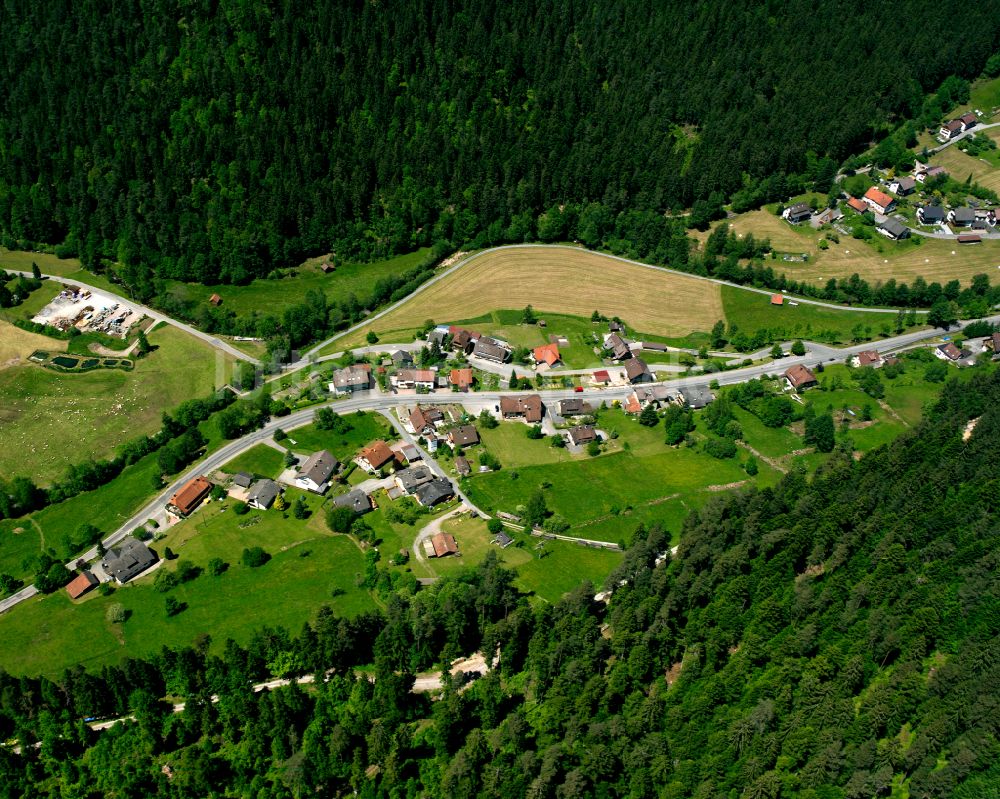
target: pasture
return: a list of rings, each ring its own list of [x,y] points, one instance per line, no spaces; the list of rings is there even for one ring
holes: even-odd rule
[[[429,319],[475,319],[501,308],[522,308],[530,304],[540,316],[556,313],[588,319],[595,308],[609,317],[618,316],[634,329],[666,336],[683,336],[695,330],[708,330],[723,313],[719,287],[706,281],[624,262],[583,249],[561,247],[525,247],[488,252],[413,296],[393,311],[328,346],[330,353],[364,343],[366,333],[373,329],[383,341],[402,341]]]
[[[51,352],[62,352],[66,350],[67,342],[54,339],[46,336],[25,331],[7,322],[0,320],[0,370],[26,363],[29,355],[36,350],[41,350]]]
[[[221,359],[211,347],[171,326],[162,326],[149,334],[149,341],[156,349],[147,357],[136,361],[134,370],[101,369],[75,374],[60,373],[28,363],[0,370],[0,428],[3,444],[0,448],[0,475],[28,475],[41,484],[48,484],[62,473],[67,463],[110,456],[117,446],[137,436],[154,432],[161,426],[161,414],[189,398],[205,396],[228,379],[228,362]],[[63,343],[43,337],[54,345]]]

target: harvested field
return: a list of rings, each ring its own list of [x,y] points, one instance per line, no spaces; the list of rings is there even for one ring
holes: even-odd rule
[[[961,151],[956,144],[943,150],[931,159],[931,164],[944,167],[955,180],[964,181],[969,174],[975,182],[990,190],[1000,191],[1000,170],[995,167],[987,161],[979,157],[975,157]],[[1000,128],[983,131],[996,141],[1000,141]]]
[[[0,320],[0,369],[24,363],[33,351],[40,350],[51,352],[60,352],[66,350],[66,342],[53,339],[43,335],[28,332]]]
[[[634,329],[665,336],[681,336],[696,330],[707,330],[724,314],[719,287],[702,280],[662,272],[623,262],[590,251],[567,248],[526,247],[489,252],[424,290],[384,317],[374,321],[370,327],[388,341],[392,332],[416,329],[428,319],[472,319],[500,308],[520,308],[530,304],[539,313],[558,313],[588,318],[596,308],[609,317],[617,315]],[[364,339],[367,327],[334,344],[338,349]]]

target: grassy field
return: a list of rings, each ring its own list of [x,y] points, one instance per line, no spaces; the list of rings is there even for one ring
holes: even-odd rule
[[[385,419],[378,413],[361,413],[344,414],[343,419],[350,425],[350,429],[340,433],[318,429],[312,424],[290,431],[286,441],[282,442],[296,453],[311,454],[322,449],[326,449],[343,462],[349,461],[360,449],[376,440],[394,438],[394,432]]]
[[[363,556],[352,539],[323,532],[318,513],[306,521],[286,519],[275,510],[236,517],[215,502],[172,530],[152,547],[162,553],[168,545],[182,558],[204,568],[211,557],[221,557],[231,565],[225,573],[217,577],[204,573],[169,593],[188,606],[181,614],[169,619],[164,611],[164,595],[152,589],[154,575],[146,576],[104,598],[94,593],[78,603],[69,602],[63,591],[25,604],[4,618],[4,647],[0,648],[0,666],[13,673],[59,674],[65,667],[79,663],[91,668],[158,651],[162,646],[191,645],[202,633],[212,636],[212,651],[220,651],[229,637],[244,643],[264,625],[282,626],[295,631],[325,603],[341,615],[352,615],[375,606],[368,593],[354,586],[355,575],[363,570]],[[249,568],[239,564],[240,552],[247,546],[261,546],[273,557],[263,567]],[[106,623],[107,606],[118,601],[132,613],[121,628]],[[260,519],[259,523],[239,528],[236,519]],[[159,568],[175,569],[178,561],[169,561]]]
[[[768,297],[724,285],[722,292],[726,321],[749,333],[762,328],[785,330],[785,338],[811,338],[819,336],[828,341],[842,343],[851,342],[855,328],[860,326],[865,338],[877,337],[880,333],[891,332],[895,322],[894,314],[875,314],[858,311],[832,309],[807,304],[772,306]]]
[[[230,473],[244,471],[257,476],[275,478],[283,468],[284,461],[281,452],[266,444],[258,444],[223,466],[223,470]]]
[[[794,227],[764,209],[739,215],[728,221],[737,234],[751,233],[758,238],[770,238],[775,249],[784,252],[804,253],[810,256],[807,262],[766,261],[767,265],[791,278],[821,285],[831,278],[850,277],[854,272],[872,284],[894,278],[899,282],[910,283],[918,276],[943,283],[957,278],[967,285],[975,274],[988,273],[992,282],[1000,281],[1000,240],[985,240],[981,244],[961,249],[953,241],[912,238],[908,242],[896,243],[877,235],[871,243],[840,235],[840,244],[832,243],[827,251],[820,250],[817,242],[827,234],[802,225]]]
[[[162,413],[189,398],[205,396],[228,379],[229,363],[204,343],[173,327],[163,325],[148,336],[156,351],[137,362],[133,372],[105,369],[78,374],[61,374],[29,363],[0,370],[0,474],[11,476],[24,473],[44,485],[60,475],[68,462],[109,456],[120,443],[160,429]]]
[[[430,287],[384,317],[329,346],[330,352],[361,344],[370,328],[386,341],[402,340],[399,336],[411,333],[428,319],[472,319],[492,312],[498,308],[522,308],[530,304],[541,316],[556,313],[587,318],[596,309],[609,316],[617,315],[633,328],[668,336],[685,335],[693,330],[708,330],[723,313],[718,286],[693,278],[669,274],[625,263],[586,250],[554,247],[501,250],[484,255]]]
[[[983,158],[972,156],[964,152],[955,144],[932,156],[931,164],[944,167],[955,180],[964,181],[970,174],[974,182],[994,191],[1000,191],[1000,170]],[[1000,129],[994,129],[984,132],[996,140]]]
[[[25,363],[29,355],[36,350],[43,350],[51,352],[61,352],[66,350],[66,342],[53,339],[49,337],[25,331],[6,322],[0,320],[0,370]]]
[[[384,261],[374,263],[338,265],[336,271],[326,275],[318,268],[325,258],[311,259],[295,269],[295,274],[281,279],[258,279],[245,286],[212,286],[174,281],[167,281],[167,293],[179,300],[205,304],[213,293],[219,293],[223,299],[222,308],[235,311],[239,315],[248,314],[254,311],[280,315],[285,308],[303,301],[305,293],[312,289],[321,291],[333,299],[345,299],[353,294],[363,301],[369,296],[374,283],[385,277],[402,273],[415,266],[426,256],[428,249],[423,249]]]
[[[10,270],[30,272],[32,263],[36,263],[42,273],[63,277],[101,289],[127,296],[127,292],[122,286],[113,284],[104,276],[95,274],[84,269],[78,259],[59,259],[54,254],[6,250],[0,247],[0,268]]]

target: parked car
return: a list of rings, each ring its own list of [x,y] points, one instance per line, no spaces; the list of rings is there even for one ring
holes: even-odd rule
[[[574,392],[578,393],[582,393],[584,390],[582,386],[577,386],[574,388]]]

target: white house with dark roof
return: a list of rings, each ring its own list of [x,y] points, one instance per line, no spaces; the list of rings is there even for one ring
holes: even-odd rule
[[[263,479],[257,481],[251,488],[248,494],[246,504],[251,507],[262,510],[266,510],[270,508],[280,493],[281,489],[273,480],[267,479]]]
[[[340,464],[332,454],[325,450],[321,450],[308,457],[306,461],[302,464],[295,478],[296,486],[315,493],[324,493],[328,486],[330,478]]]

